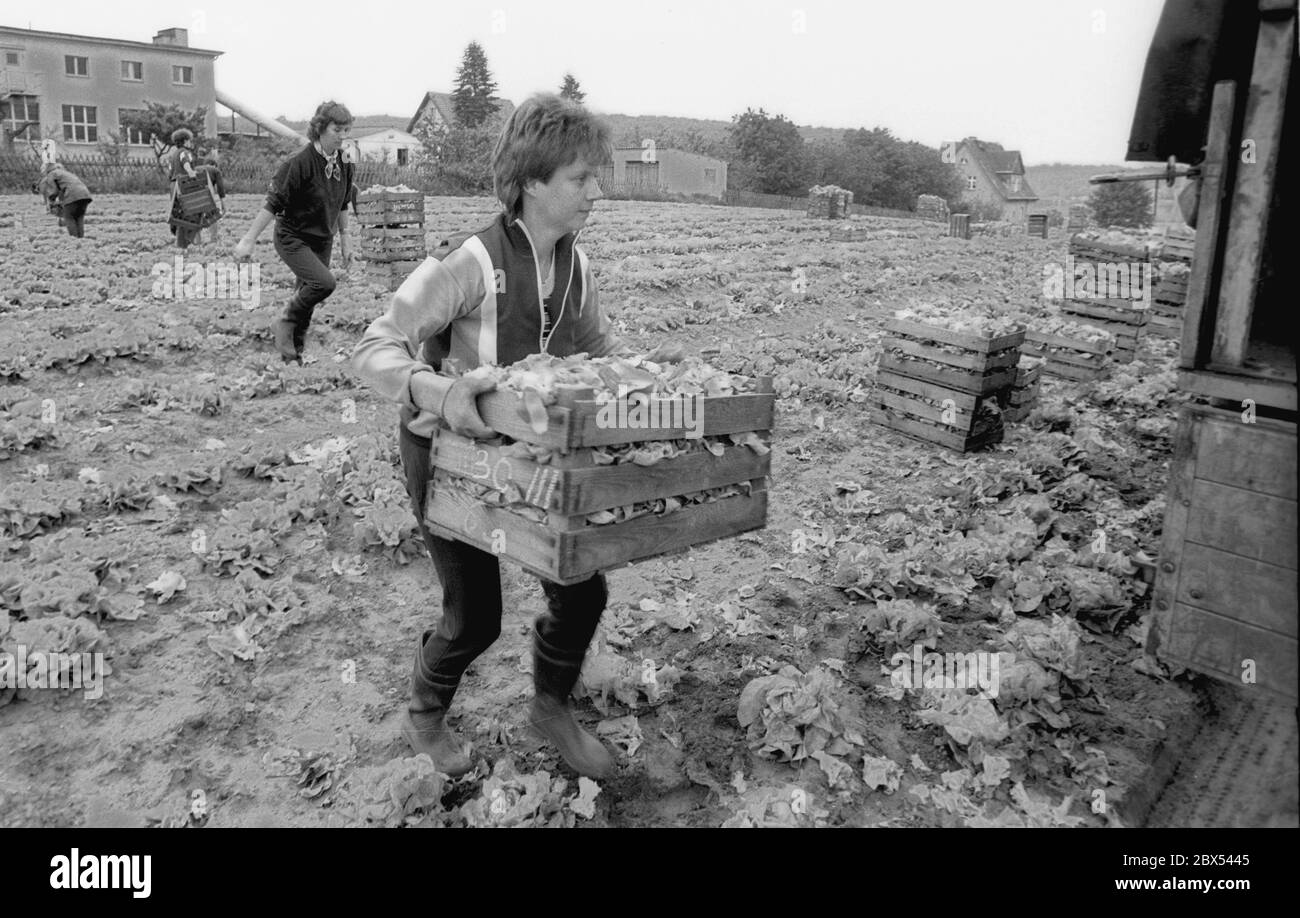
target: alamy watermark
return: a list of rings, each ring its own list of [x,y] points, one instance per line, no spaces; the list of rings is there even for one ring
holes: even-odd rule
[[[1078,263],[1072,255],[1067,255],[1064,265],[1052,262],[1044,266],[1043,296],[1049,299],[1119,299],[1142,303],[1144,308],[1150,305],[1153,293],[1153,265],[1148,261],[1099,262],[1090,259]]]
[[[891,685],[905,689],[956,690],[975,690],[989,698],[997,698],[1000,686],[1000,671],[999,654],[986,652],[954,653],[927,652],[922,644],[914,644],[910,653],[901,651],[891,656]]]
[[[157,262],[149,272],[154,279],[151,295],[160,299],[227,299],[240,301],[245,309],[252,310],[260,306],[260,265],[252,262],[220,261],[206,262],[188,261],[181,255],[177,255],[169,262]]]
[[[620,385],[617,400],[601,405],[596,414],[596,424],[599,429],[630,429],[634,430],[663,428],[684,429],[686,439],[696,439],[703,436],[704,397],[700,395],[690,396],[683,394],[654,398],[644,391],[629,391],[625,385]]]
[[[0,651],[0,689],[81,689],[87,700],[99,699],[103,693],[102,683],[104,674],[108,671],[102,653],[28,652],[26,645],[18,644],[16,652]]]

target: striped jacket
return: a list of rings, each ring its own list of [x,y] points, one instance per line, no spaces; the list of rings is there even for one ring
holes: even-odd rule
[[[549,304],[554,323],[547,337],[541,268],[525,225],[502,214],[491,225],[455,243],[444,244],[445,258],[428,257],[397,290],[385,315],[372,322],[355,348],[351,362],[359,375],[382,395],[400,404],[402,424],[417,437],[429,437],[438,424],[437,413],[418,410],[411,400],[410,381],[412,374],[434,370],[446,355],[467,369],[487,364],[508,365],[532,354],[545,352],[562,357],[584,352],[601,357],[623,349],[599,305],[595,281],[585,253],[576,244],[577,232],[562,237],[555,245],[554,288]]]

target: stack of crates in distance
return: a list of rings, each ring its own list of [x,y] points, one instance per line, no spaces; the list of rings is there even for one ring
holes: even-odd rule
[[[970,216],[967,214],[950,214],[948,236],[970,240],[971,236],[971,231]]]
[[[1181,340],[1184,310],[1191,269],[1179,262],[1163,262],[1160,274],[1153,297],[1152,307],[1147,329],[1148,333],[1162,338]]]
[[[1085,289],[1064,300],[1061,307],[1061,314],[1111,332],[1113,339],[1112,359],[1119,363],[1130,363],[1136,355],[1151,314],[1139,297],[1142,285],[1152,283],[1151,262],[1145,243],[1128,239],[1121,233],[1083,233],[1071,237],[1069,250],[1076,278],[1081,267],[1090,266],[1094,280],[1091,291]],[[1106,289],[1116,281],[1122,288],[1118,291]],[[1123,292],[1129,296],[1105,296],[1109,293]],[[1082,285],[1075,280],[1076,291]]]
[[[1014,384],[1024,329],[988,338],[973,331],[957,331],[904,315],[891,319],[885,326],[886,335],[870,405],[873,422],[918,440],[966,452],[1001,442],[1004,430],[997,403]]]
[[[382,188],[373,188],[358,194],[355,207],[361,230],[361,255],[369,263],[367,275],[389,290],[396,290],[427,255],[425,239],[425,204],[423,192]]]
[[[1046,214],[1028,214],[1027,235],[1034,236],[1045,239],[1048,237],[1048,226],[1047,222],[1048,218]]]
[[[917,197],[916,215],[918,219],[943,223],[947,223],[950,215],[949,207],[944,199],[938,196],[922,194]]]
[[[1091,208],[1085,204],[1070,204],[1066,232],[1071,235],[1087,229],[1091,221]]]
[[[434,534],[478,546],[554,583],[574,584],[601,571],[765,527],[775,395],[770,378],[757,378],[753,390],[696,399],[700,436],[721,438],[710,444],[648,465],[637,459],[611,461],[609,451],[634,444],[653,450],[658,441],[678,441],[691,436],[687,428],[640,426],[633,429],[603,425],[594,389],[558,385],[556,402],[547,408],[511,390],[499,389],[477,399],[483,421],[507,440],[474,441],[442,429],[433,433],[430,457],[434,472],[425,508],[425,522]],[[670,411],[645,402],[649,418],[674,420]],[[720,488],[732,493],[699,503],[703,491]],[[474,486],[478,496],[457,484]],[[639,393],[620,396],[625,403]]]
[[[1041,386],[1041,374],[1046,363],[1044,358],[1031,356],[1023,353],[1024,346],[1022,343],[1022,354],[1016,368],[1016,374],[1012,386],[1004,391],[1005,403],[1002,409],[1002,416],[1004,423],[1017,423],[1023,421],[1029,414],[1037,402]]]
[[[1113,339],[1109,332],[1095,327],[1062,320],[1059,318],[1040,320],[1026,330],[1022,350],[1025,355],[1042,358],[1046,361],[1042,369],[1043,373],[1072,381],[1087,382],[1102,378],[1109,371],[1108,355],[1113,348]]]
[[[816,218],[843,219],[849,217],[849,208],[853,200],[853,193],[846,189],[832,185],[823,186],[819,185],[811,188],[809,192],[807,215]]]

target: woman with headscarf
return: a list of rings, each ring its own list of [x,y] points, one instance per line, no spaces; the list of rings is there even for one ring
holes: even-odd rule
[[[200,230],[192,225],[193,221],[184,216],[178,184],[182,177],[195,178],[198,174],[194,167],[194,135],[189,129],[180,128],[172,132],[171,139],[173,147],[168,156],[169,179],[172,183],[173,197],[172,209],[169,221],[170,228],[180,249],[184,250],[199,237]]]

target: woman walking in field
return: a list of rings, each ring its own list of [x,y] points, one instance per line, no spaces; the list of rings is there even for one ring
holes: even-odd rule
[[[61,223],[72,237],[80,238],[84,237],[84,216],[89,205],[93,200],[87,187],[83,181],[57,161],[45,164],[42,176],[38,184],[38,191],[51,207],[58,207]]]
[[[346,208],[353,191],[355,166],[343,158],[339,150],[350,132],[353,118],[346,106],[329,100],[318,107],[307,129],[311,143],[281,163],[273,179],[263,208],[234,250],[240,260],[250,257],[257,238],[273,220],[276,224],[274,239],[276,252],[297,278],[295,292],[282,316],[271,322],[276,346],[284,361],[301,363],[305,336],[315,308],[335,291],[336,279],[329,267],[334,235],[338,231],[344,272],[351,259]]]
[[[170,230],[175,237],[178,247],[184,252],[199,236],[200,230],[186,224],[190,222],[185,218],[177,185],[180,178],[184,177],[195,178],[198,174],[194,167],[194,135],[189,129],[180,128],[172,132],[171,139],[173,148],[168,156],[169,178],[172,184],[172,208],[169,220]]]

